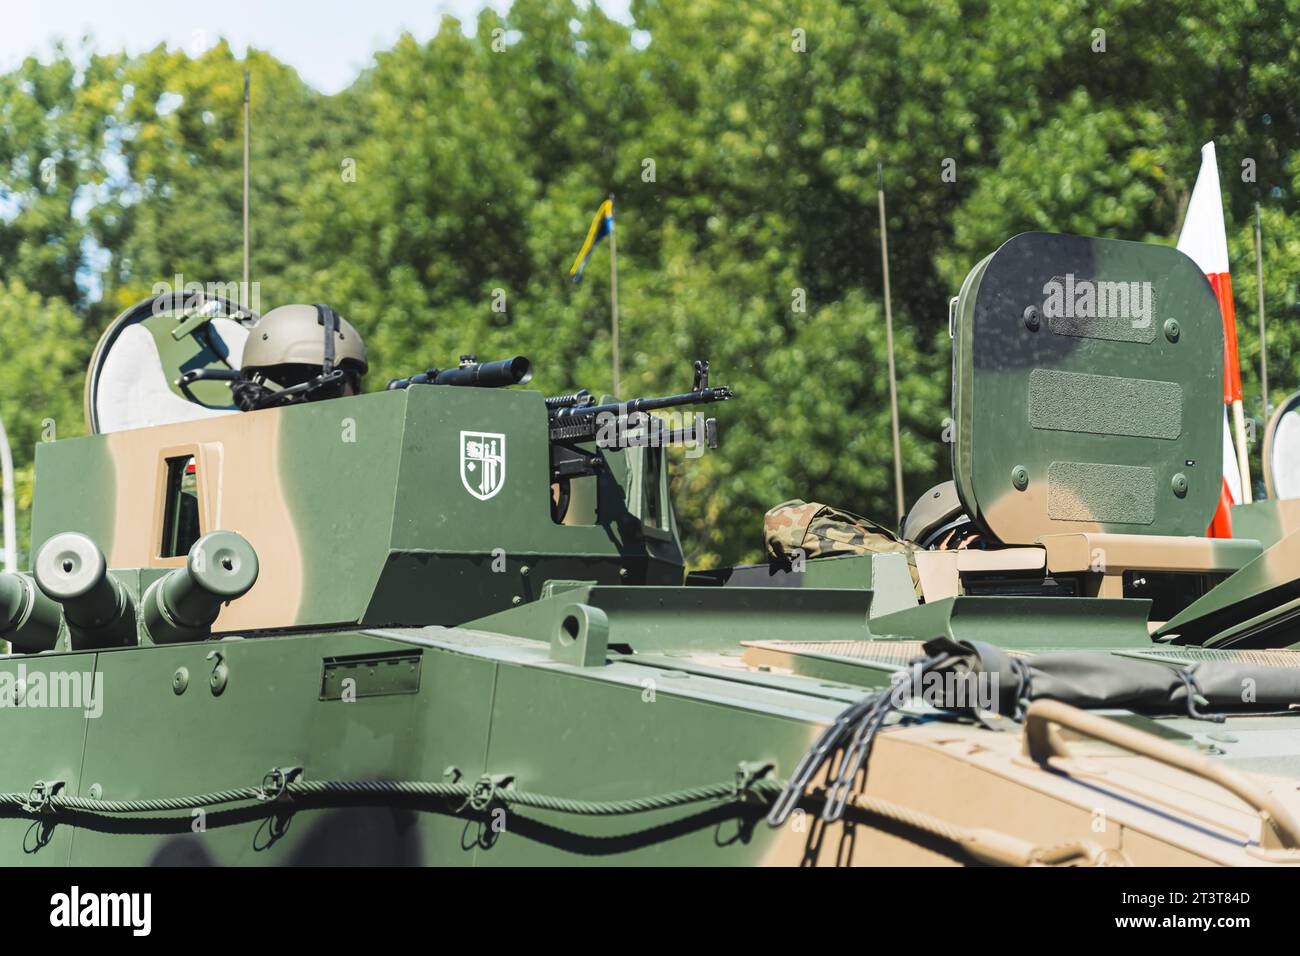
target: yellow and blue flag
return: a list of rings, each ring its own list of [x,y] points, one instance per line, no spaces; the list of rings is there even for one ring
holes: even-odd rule
[[[613,197],[605,200],[599,208],[590,228],[583,245],[570,270],[570,276],[575,283],[580,282],[587,262],[597,243],[606,236],[612,234],[614,227],[614,216]]]

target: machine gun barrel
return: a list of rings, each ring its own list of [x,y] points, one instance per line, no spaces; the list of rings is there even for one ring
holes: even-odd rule
[[[432,368],[404,379],[393,379],[386,386],[388,390],[403,389],[416,384],[428,384],[467,387],[505,387],[530,382],[532,375],[530,359],[522,356],[482,363],[477,362],[476,356],[464,355],[458,366],[446,369]]]
[[[713,403],[730,399],[734,394],[728,386],[715,386],[670,396],[637,398],[622,402],[617,402],[595,405],[563,407],[557,411],[555,417],[559,419],[581,416],[593,416],[607,414],[626,416],[672,407]]]
[[[553,410],[550,418],[549,437],[552,442],[571,443],[595,440],[602,427],[612,421],[615,425],[631,426],[635,417],[649,412],[666,408],[709,404],[728,400],[734,396],[732,389],[726,386],[705,387],[671,396],[639,398],[628,401],[595,405],[570,405]]]

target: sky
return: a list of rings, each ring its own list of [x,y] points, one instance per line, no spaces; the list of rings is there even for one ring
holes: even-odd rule
[[[224,36],[238,54],[250,44],[295,67],[304,80],[323,92],[332,94],[348,86],[370,62],[374,51],[388,48],[402,32],[409,32],[422,42],[432,37],[443,14],[455,15],[472,32],[479,10],[487,5],[503,11],[509,0],[201,0],[0,0],[0,71],[10,70],[29,55],[47,56],[53,39],[61,39],[70,47],[79,47],[82,36],[91,35],[95,50],[139,53],[162,42],[197,54]],[[596,0],[612,16],[628,22],[629,0]]]

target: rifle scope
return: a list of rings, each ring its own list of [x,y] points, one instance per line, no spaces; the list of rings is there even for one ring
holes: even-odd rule
[[[386,386],[387,390],[402,389],[414,384],[428,384],[467,387],[505,387],[529,382],[532,376],[530,359],[522,356],[478,364],[474,355],[462,356],[459,366],[446,369],[433,368],[405,379],[393,379]]]

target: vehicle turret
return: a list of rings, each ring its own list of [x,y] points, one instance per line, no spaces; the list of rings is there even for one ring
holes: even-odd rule
[[[693,408],[729,400],[731,389],[709,383],[707,362],[694,363],[693,387],[678,393],[617,400],[585,391],[549,398],[536,391],[507,387],[527,384],[534,369],[522,355],[483,363],[468,354],[454,367],[426,367],[378,392],[280,404],[233,414],[209,392],[204,417],[157,423],[150,400],[135,417],[111,412],[136,401],[129,383],[195,374],[190,391],[229,381],[228,371],[191,352],[196,343],[173,318],[138,307],[130,312],[159,348],[132,350],[130,341],[100,357],[106,369],[88,398],[90,436],[41,443],[36,450],[37,489],[32,500],[33,545],[76,531],[97,543],[140,613],[141,639],[165,642],[284,627],[455,625],[540,598],[548,582],[578,580],[613,585],[681,585],[685,567],[669,493],[667,447],[678,445],[692,458],[717,442],[717,425]],[[202,607],[161,606],[192,591],[182,574],[155,582],[186,565],[192,548],[204,535],[237,527],[256,556],[258,587],[211,618],[215,606],[194,592]],[[167,351],[177,332],[189,345],[178,352]],[[95,426],[104,420],[117,423],[113,432]]]

